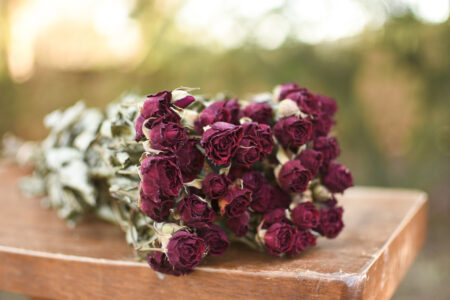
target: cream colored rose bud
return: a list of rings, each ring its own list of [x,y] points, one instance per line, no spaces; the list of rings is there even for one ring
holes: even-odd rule
[[[292,115],[297,115],[300,111],[297,105],[293,100],[289,99],[285,99],[280,102],[278,108],[278,114],[280,118],[285,117],[294,116]]]
[[[189,93],[183,90],[173,90],[172,93],[172,101],[174,101],[182,99],[190,95]]]
[[[319,201],[325,201],[333,197],[332,196],[332,195],[325,186],[318,184],[313,188],[313,192],[312,190],[314,200]]]
[[[188,109],[183,109],[182,113],[181,114],[182,122],[187,126],[193,128],[195,120],[197,119],[199,114],[196,111]]]

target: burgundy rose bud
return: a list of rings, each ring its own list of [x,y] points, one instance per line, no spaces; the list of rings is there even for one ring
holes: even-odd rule
[[[314,141],[314,150],[321,152],[323,154],[323,158],[324,164],[326,164],[340,155],[340,150],[337,139],[333,138],[323,137],[317,137]]]
[[[287,254],[291,256],[296,254],[304,250],[310,246],[314,246],[316,243],[316,237],[308,230],[297,229],[296,231],[294,244],[291,251]]]
[[[296,83],[292,82],[290,83],[283,84],[277,87],[279,95],[278,96],[278,100],[280,101],[286,99],[286,95],[289,93],[294,91],[295,90],[299,89],[299,87]]]
[[[171,92],[166,91],[162,91],[156,94],[147,96],[147,98],[144,102],[142,110],[135,123],[136,135],[136,141],[140,140],[144,137],[143,130],[143,126],[149,129],[158,124],[162,122],[166,123],[168,122],[172,122],[176,123],[180,121],[179,115],[170,109],[171,101]]]
[[[249,212],[245,212],[239,216],[235,218],[228,218],[227,221],[227,226],[235,233],[236,237],[241,237],[245,236],[249,228]]]
[[[180,215],[182,221],[188,224],[200,222],[211,222],[215,219],[215,214],[211,207],[210,207],[206,201],[204,201],[195,195],[189,195],[184,198],[178,203],[178,211]]]
[[[240,165],[247,167],[249,167],[255,163],[263,159],[262,146],[258,143],[257,139],[251,136],[246,136],[244,135],[240,142],[240,144],[235,156],[235,162]]]
[[[151,147],[154,149],[166,151],[170,151],[174,152],[184,146],[188,139],[187,131],[178,123],[168,122],[170,123],[161,123],[155,126],[151,129],[150,134]]]
[[[272,200],[270,209],[279,208],[288,208],[291,203],[291,196],[280,188],[281,187],[275,186],[274,186],[272,190]]]
[[[263,218],[264,220],[263,228],[267,228],[276,223],[288,223],[288,220],[285,215],[285,210],[281,208],[277,209],[275,209],[264,214]]]
[[[291,216],[292,222],[301,228],[305,229],[314,228],[318,226],[319,222],[319,213],[316,209],[314,204],[311,202],[304,202],[296,206],[291,212]]]
[[[218,200],[225,197],[228,191],[228,187],[231,185],[231,181],[226,175],[222,174],[221,175],[214,173],[210,173],[204,180],[202,184],[202,191],[211,199]]]
[[[312,119],[313,133],[315,137],[323,136],[327,136],[330,131],[332,127],[336,122],[333,118],[326,114],[322,113]]]
[[[255,211],[260,213],[264,213],[269,210],[269,209],[271,205],[273,193],[272,194],[273,186],[269,184],[263,184],[261,188],[252,193],[252,195],[251,208]]]
[[[335,115],[338,109],[338,107],[335,100],[331,98],[324,96],[325,95],[316,94],[315,96],[319,103],[319,105],[320,111],[331,117]]]
[[[290,99],[297,103],[297,104],[301,111],[302,111],[307,114],[314,115],[318,114],[319,112],[319,102],[313,94],[309,92],[306,88],[301,88],[292,91],[286,95],[285,99]]]
[[[289,205],[291,200],[289,195],[285,193],[277,187],[273,186],[269,184],[263,184],[259,189],[255,190],[252,194],[251,208],[255,211],[260,213],[264,213],[271,210],[278,208],[287,208]]]
[[[149,197],[156,200],[156,201],[161,198],[167,198],[177,196],[183,184],[181,172],[176,163],[176,160],[174,156],[157,155],[153,156],[150,156],[144,159],[141,164],[140,175],[141,173],[141,190]]]
[[[229,111],[230,115],[230,122],[233,124],[237,125],[239,124],[240,106],[237,98],[236,98],[229,100],[225,101],[225,103],[224,108]]]
[[[322,183],[327,187],[330,192],[335,193],[342,193],[346,189],[353,186],[353,178],[351,172],[344,166],[336,162],[332,162],[323,170],[322,179]]]
[[[157,251],[147,255],[147,261],[150,267],[155,271],[166,274],[177,276],[183,275],[190,272],[190,270],[184,271],[176,269],[169,262],[167,258],[166,254]]]
[[[307,187],[309,182],[312,178],[311,172],[307,169],[297,160],[291,160],[284,164],[281,169],[278,176],[278,180],[283,190],[290,193],[300,193],[305,191]]]
[[[145,136],[143,132],[143,126],[146,119],[144,116],[140,115],[139,115],[135,121],[135,140],[138,141],[142,140]]]
[[[174,200],[170,198],[162,199],[156,199],[146,196],[141,190],[140,197],[140,206],[142,211],[154,221],[159,222],[167,221],[169,217],[170,213],[170,209],[174,207]]]
[[[251,191],[247,189],[241,189],[237,187],[232,187],[229,191],[225,198],[219,200],[219,204],[221,213],[223,215],[225,214],[229,218],[233,218],[237,217],[241,215],[246,211],[250,204],[251,198]]]
[[[243,110],[243,115],[252,119],[253,122],[261,123],[265,124],[269,124],[270,121],[272,116],[272,111],[271,107],[267,104],[265,103],[261,103],[253,102],[245,107],[244,112]]]
[[[201,140],[201,144],[205,151],[207,156],[214,164],[219,165],[229,165],[233,157],[238,149],[242,136],[242,128],[229,123],[221,122],[216,122],[204,133]]]
[[[275,124],[274,129],[274,133],[279,142],[285,147],[298,147],[304,144],[310,140],[312,132],[312,125],[310,121],[306,118],[300,119],[295,116],[293,116],[283,119],[281,119]]]
[[[328,238],[335,238],[341,231],[344,226],[342,219],[343,211],[342,207],[334,207],[326,209],[321,209],[319,212],[320,217],[320,221],[318,226],[315,230],[322,235]]]
[[[228,177],[232,182],[239,178],[241,178],[243,174],[249,170],[250,169],[241,165],[235,164],[231,164],[231,168],[229,170]]]
[[[199,173],[203,169],[205,157],[202,152],[197,148],[197,144],[199,143],[198,139],[190,138],[185,144],[184,146],[179,149],[176,155],[178,161],[178,165],[180,169],[182,174],[183,182],[189,182],[195,179]]]
[[[208,245],[209,249],[209,254],[213,256],[221,256],[228,248],[230,244],[229,240],[226,234],[221,227],[215,224],[205,224],[203,223],[197,227],[197,234],[202,238],[203,238]]]
[[[178,107],[183,109],[187,107],[196,100],[195,99],[193,96],[189,95],[186,96],[173,102],[174,105]]]
[[[335,197],[334,196],[324,201],[321,201],[321,204],[323,204],[328,207],[335,207],[337,205],[337,201]]]
[[[296,158],[296,160],[299,160],[304,167],[308,169],[311,173],[313,177],[317,175],[319,169],[322,165],[323,161],[323,154],[320,152],[310,149],[304,149]]]
[[[204,240],[194,234],[183,231],[178,231],[171,237],[167,245],[167,249],[166,254],[168,258],[169,263],[179,270],[185,273],[191,271],[199,264],[203,257],[207,249],[207,246]]]
[[[204,133],[203,132],[203,127],[212,124],[216,122],[231,122],[231,115],[229,110],[225,107],[226,101],[219,101],[213,103],[204,109],[200,114],[198,118],[195,123],[195,131],[200,134]]]
[[[271,127],[265,124],[261,124],[254,122],[247,122],[242,125],[243,131],[243,136],[252,137],[259,143],[260,147],[260,151],[265,154],[270,154],[274,146],[274,142],[272,136],[272,132]]]
[[[241,175],[242,177],[244,187],[254,192],[262,187],[262,185],[266,183],[267,181],[261,172],[260,172],[252,170],[246,172]]]
[[[296,228],[288,224],[284,223],[275,223],[268,228],[264,236],[265,247],[270,254],[277,256],[291,252],[294,245],[296,233]]]

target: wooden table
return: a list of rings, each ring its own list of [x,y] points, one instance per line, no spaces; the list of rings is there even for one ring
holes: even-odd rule
[[[56,216],[56,212],[41,208],[38,199],[23,197],[18,190],[17,184],[24,171],[10,165],[2,164],[0,170],[0,289],[32,296],[57,299],[242,299],[384,299],[391,297],[402,278],[415,258],[424,242],[426,227],[427,196],[423,192],[409,190],[353,187],[340,200],[345,210],[344,219],[346,226],[342,234],[335,240],[319,239],[317,246],[291,259],[280,259],[250,250],[243,245],[234,245],[224,256],[217,258],[208,258],[193,274],[182,277],[165,276],[152,271],[146,264],[134,261],[133,252],[125,242],[123,234],[118,227],[96,220],[85,222],[72,229]]]

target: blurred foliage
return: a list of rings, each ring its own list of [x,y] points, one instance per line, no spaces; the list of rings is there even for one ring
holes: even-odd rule
[[[170,16],[161,16],[154,13],[156,7],[141,1],[133,16],[140,22],[144,34],[145,54],[138,64],[132,66],[80,71],[63,71],[49,68],[37,63],[34,76],[22,84],[11,81],[6,65],[6,39],[0,36],[0,135],[9,130],[26,139],[40,139],[47,135],[41,122],[44,115],[57,108],[68,106],[79,99],[87,99],[89,105],[103,107],[126,90],[144,94],[180,86],[201,87],[203,93],[231,91],[239,97],[271,89],[278,83],[295,81],[313,91],[335,97],[339,104],[337,135],[343,151],[340,160],[353,171],[356,184],[409,187],[423,189],[430,193],[431,202],[429,243],[418,264],[436,276],[426,287],[434,291],[429,295],[417,291],[421,286],[417,281],[420,275],[412,275],[401,288],[401,292],[412,297],[449,293],[449,287],[442,283],[450,267],[448,252],[450,248],[449,234],[450,194],[450,58],[450,22],[439,24],[423,24],[410,15],[390,18],[380,29],[363,31],[360,35],[335,42],[311,46],[289,39],[276,50],[263,50],[250,42],[239,48],[230,50],[201,46],[186,38],[174,29]],[[0,33],[7,30],[5,23],[0,23]],[[440,259],[438,264],[432,264],[430,259]]]

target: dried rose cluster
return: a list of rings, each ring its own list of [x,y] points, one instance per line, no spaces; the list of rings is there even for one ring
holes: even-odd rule
[[[346,167],[334,161],[340,153],[337,139],[328,135],[335,122],[334,117],[338,107],[333,99],[312,93],[293,82],[276,87],[272,94],[256,97],[250,101],[234,99],[208,100],[190,95],[187,90],[163,91],[147,97],[140,107],[140,113],[135,122],[136,141],[142,143],[145,150],[140,166],[139,205],[143,212],[159,225],[155,227],[156,235],[149,245],[148,263],[156,271],[176,275],[190,273],[206,255],[220,256],[228,249],[231,240],[237,239],[257,246],[276,256],[292,256],[315,244],[318,236],[333,238],[339,234],[344,225],[342,219],[343,209],[338,206],[334,195],[353,185],[352,175]]]

